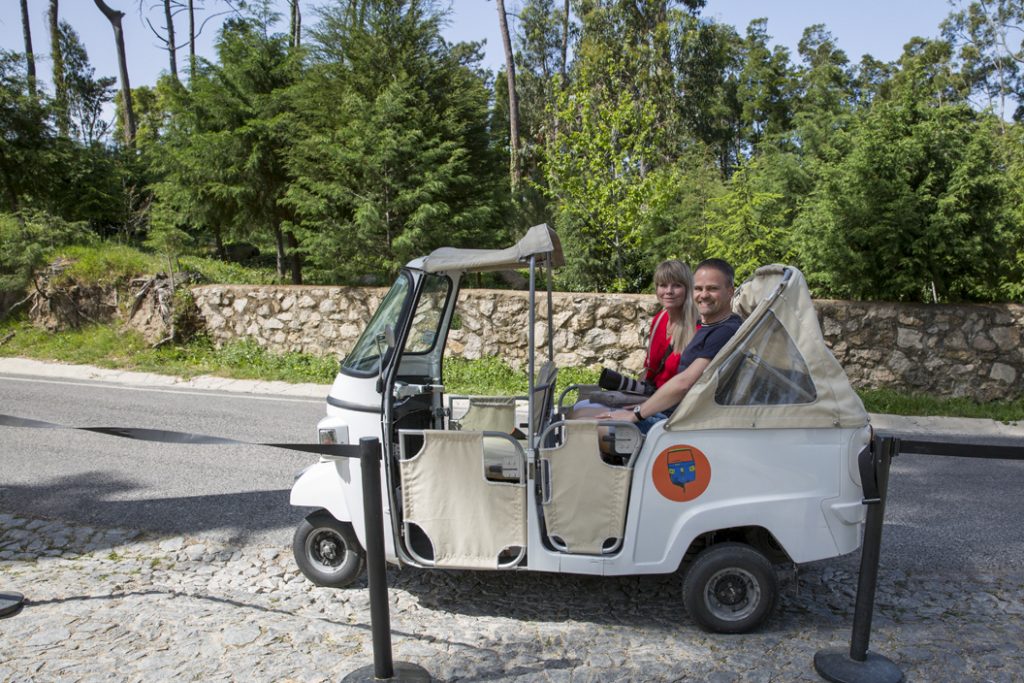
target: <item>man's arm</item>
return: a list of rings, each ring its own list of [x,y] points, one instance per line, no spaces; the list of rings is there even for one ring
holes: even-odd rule
[[[704,358],[697,358],[682,372],[671,378],[650,397],[640,405],[641,414],[646,418],[656,413],[670,409],[677,405],[696,382],[710,363],[712,359]],[[609,419],[626,420],[631,420],[635,418],[633,409],[613,411],[609,415]]]

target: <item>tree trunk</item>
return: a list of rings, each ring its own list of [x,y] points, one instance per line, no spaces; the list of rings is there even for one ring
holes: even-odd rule
[[[163,0],[167,35],[167,46],[169,61],[170,74],[175,82],[179,81],[177,66],[175,36],[171,0]]]
[[[279,280],[283,281],[285,270],[286,255],[283,235],[279,225],[274,225],[273,229],[276,251],[276,273]]]
[[[301,260],[301,255],[298,250],[298,242],[293,232],[289,231],[286,234],[290,254],[291,276],[292,284],[298,285],[302,285]]]
[[[25,45],[26,64],[29,94],[34,98],[36,95],[36,72],[33,48],[32,45],[30,23],[27,0],[21,0],[20,2],[24,41]]]
[[[52,67],[52,77],[54,88],[57,125],[60,135],[66,137],[70,126],[69,104],[67,94],[62,52],[60,44],[60,33],[58,11],[58,0],[50,0],[49,4],[48,21],[50,35]]]
[[[301,42],[301,15],[300,11],[299,0],[290,0],[290,47],[297,48]]]
[[[519,164],[519,106],[515,74],[514,57],[507,22],[504,0],[497,0],[497,6],[499,17],[499,24],[505,53],[509,103],[510,141],[510,177],[513,194],[517,193],[521,179]]]
[[[135,148],[136,126],[132,100],[130,81],[128,73],[126,53],[122,25],[122,20],[124,13],[111,8],[102,0],[94,0],[96,5],[112,25],[118,57],[120,79],[121,83],[123,124],[125,133],[125,144],[130,150]],[[57,0],[50,0],[55,4]]]
[[[568,43],[569,28],[570,8],[570,0],[565,0],[564,4],[563,21],[563,29],[561,49],[561,62],[560,67],[561,87],[564,89],[567,85],[567,65]]]
[[[195,21],[194,0],[188,0],[187,8],[189,23],[189,77],[190,81],[195,71],[196,65],[196,36]]]

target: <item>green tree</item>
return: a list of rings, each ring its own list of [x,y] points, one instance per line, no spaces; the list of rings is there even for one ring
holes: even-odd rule
[[[482,246],[494,244],[501,236],[496,229],[496,198],[503,176],[501,160],[490,146],[488,126],[488,88],[476,68],[480,55],[475,46],[448,46],[439,31],[443,17],[433,3],[416,0],[362,0],[324,9],[321,23],[311,32],[313,56],[307,78],[293,90],[295,143],[287,162],[295,178],[286,202],[296,213],[296,231],[302,236],[309,265],[320,277],[352,281],[367,275],[389,276],[409,259],[443,245]]]
[[[995,120],[978,114],[965,104],[940,104],[907,96],[892,101],[876,102],[864,118],[848,135],[849,152],[841,161],[824,167],[818,186],[796,221],[800,252],[810,281],[828,295],[857,299],[932,300],[982,298],[999,283],[1001,263],[1008,248],[1003,217],[1004,180],[994,142]]]
[[[964,6],[961,2],[942,24],[943,37],[958,48],[957,55],[961,73],[974,93],[980,96],[983,102],[994,109],[1002,119],[1006,117],[1010,103],[1015,103],[1014,119],[1020,120],[1024,115],[1024,45],[1024,4],[1019,0],[978,0]]]
[[[112,77],[94,78],[95,70],[91,65],[86,51],[74,29],[66,22],[60,21],[59,30],[64,76],[64,96],[67,108],[68,126],[68,135],[87,145],[101,141],[106,137],[110,127],[110,123],[103,119],[103,107],[113,100],[116,79]]]
[[[46,106],[28,88],[28,82],[20,56],[13,52],[0,51],[0,129],[3,133],[0,137],[0,192],[5,210],[15,212],[38,201],[42,185],[47,184],[47,173],[52,153],[54,134],[47,116]]]
[[[826,150],[837,131],[846,125],[848,115],[853,111],[854,81],[845,53],[836,47],[833,37],[821,24],[806,28],[797,48],[803,63],[797,74],[797,91],[794,95],[793,112],[793,125],[800,143],[800,152],[806,156],[821,156],[827,154]]]
[[[731,176],[724,193],[710,200],[706,211],[707,254],[726,259],[735,269],[739,280],[751,275],[757,267],[771,263],[794,263],[797,256],[791,229],[796,210],[796,198],[802,195],[801,188],[807,188],[810,180],[797,155],[781,152],[770,152],[748,160]]]
[[[741,52],[742,40],[733,26],[689,18],[685,27],[681,32],[676,67],[678,72],[679,104],[682,117],[690,133],[714,151],[722,177],[728,177],[739,163],[740,159],[742,106],[737,95],[742,58]]]
[[[675,64],[677,39],[689,24],[688,17],[703,3],[635,2],[579,2],[580,38],[568,85],[556,97],[557,138],[548,147],[544,166],[547,187],[555,207],[556,222],[566,244],[567,266],[562,272],[565,285],[573,289],[632,291],[648,286],[652,261],[665,254],[654,254],[655,249],[669,249],[669,253],[687,253],[703,244],[699,219],[709,193],[707,172],[716,168],[706,147],[691,135],[678,102]]]
[[[158,202],[166,205],[159,214],[162,229],[177,227],[209,232],[221,249],[225,232],[241,238],[271,240],[276,249],[278,275],[283,277],[290,268],[292,282],[301,282],[301,265],[295,254],[296,241],[290,229],[292,213],[281,200],[293,180],[284,163],[290,143],[287,90],[296,82],[298,71],[297,57],[288,51],[288,36],[269,32],[276,17],[265,2],[254,7],[248,15],[227,20],[217,41],[218,64],[201,61],[192,76],[188,91],[171,81],[161,86],[166,90],[170,119],[160,143],[160,153],[151,152],[162,180],[154,186]]]
[[[763,141],[776,142],[792,128],[794,79],[790,65],[788,49],[778,45],[769,50],[768,43],[771,38],[767,32],[767,19],[754,19],[748,26],[742,46],[742,67],[738,76],[736,98],[741,104],[740,146],[745,154],[753,154]]]

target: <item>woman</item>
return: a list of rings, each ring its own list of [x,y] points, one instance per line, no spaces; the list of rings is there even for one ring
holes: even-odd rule
[[[656,269],[654,275],[655,294],[663,309],[652,320],[649,339],[648,352],[645,362],[643,379],[658,388],[676,374],[681,353],[695,333],[698,319],[697,309],[692,297],[693,276],[689,267],[678,259],[663,261]]]
[[[653,278],[656,297],[662,308],[652,319],[647,354],[640,379],[658,388],[676,374],[681,353],[695,333],[699,317],[692,295],[693,276],[689,267],[680,260],[672,259],[663,262],[657,266]],[[583,419],[606,413],[609,407],[601,401],[600,392],[591,400],[577,402],[570,413],[572,419]]]

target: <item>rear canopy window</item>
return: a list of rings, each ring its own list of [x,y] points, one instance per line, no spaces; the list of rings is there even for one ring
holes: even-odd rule
[[[807,365],[789,334],[773,313],[769,310],[741,347],[734,350],[719,370],[719,381],[715,396],[716,403],[723,405],[749,406],[756,405],[785,405],[813,403],[817,398],[817,393]]]

